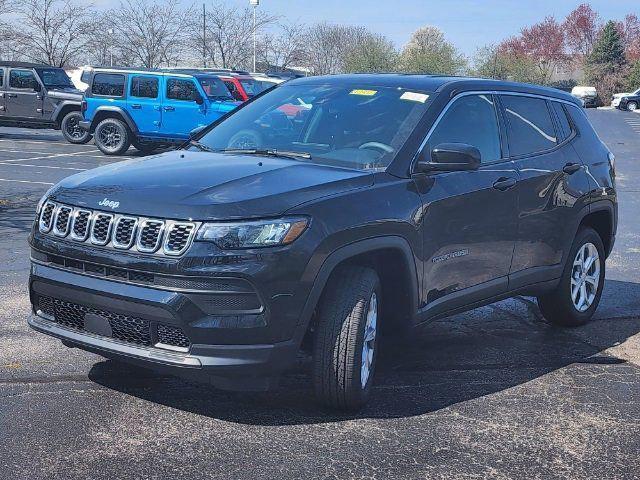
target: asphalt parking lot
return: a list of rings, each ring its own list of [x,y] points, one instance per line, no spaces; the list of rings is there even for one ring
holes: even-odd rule
[[[65,143],[58,132],[0,129],[0,366],[0,479],[149,479],[448,478],[581,478],[607,479],[638,478],[640,470],[640,115],[610,110],[587,111],[600,136],[616,154],[620,214],[617,244],[607,264],[607,278],[602,302],[594,320],[585,327],[567,330],[545,324],[531,298],[517,298],[437,321],[418,331],[412,344],[389,347],[382,354],[378,380],[371,403],[357,415],[343,415],[324,410],[314,403],[304,361],[284,379],[278,391],[260,394],[234,394],[129,367],[88,353],[63,347],[59,341],[31,331],[25,322],[30,310],[26,286],[29,264],[26,240],[38,198],[56,181],[75,172],[123,159],[103,156],[93,145],[75,146]]]

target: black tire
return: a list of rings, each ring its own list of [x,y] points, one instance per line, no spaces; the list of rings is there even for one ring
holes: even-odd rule
[[[95,129],[94,136],[94,141],[97,147],[106,155],[122,155],[129,149],[131,142],[131,135],[127,126],[124,122],[116,118],[107,118],[98,123]]]
[[[559,284],[555,290],[537,298],[540,311],[547,320],[557,325],[569,327],[575,327],[583,325],[590,320],[598,306],[604,285],[605,273],[605,254],[602,239],[596,231],[590,228],[581,228],[576,235],[567,259]],[[585,311],[579,311],[572,298],[572,275],[575,275],[574,266],[578,252],[587,244],[593,245],[597,249],[599,266],[598,282],[593,300]]]
[[[363,406],[369,397],[374,376],[378,346],[381,292],[379,279],[375,271],[369,268],[357,266],[340,267],[332,274],[319,303],[313,353],[313,381],[317,399],[326,405],[337,409],[353,411]],[[363,348],[365,344],[365,330],[369,309],[374,300],[377,310],[374,338],[367,343],[372,349],[369,372],[363,387],[362,372]]]
[[[631,101],[627,103],[627,110],[632,111],[634,111],[638,109],[638,103],[634,101]]]
[[[152,143],[142,142],[133,141],[132,144],[138,151],[146,155],[148,155],[152,153],[159,148],[160,148],[160,145],[156,143]]]
[[[85,144],[91,140],[92,136],[87,130],[83,129],[79,126],[79,121],[83,120],[82,114],[78,111],[71,111],[65,115],[60,123],[60,129],[64,137],[69,143],[76,144]]]

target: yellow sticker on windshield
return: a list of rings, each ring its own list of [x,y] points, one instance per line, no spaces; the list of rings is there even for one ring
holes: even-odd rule
[[[426,101],[429,97],[429,95],[421,93],[406,91],[408,92],[404,92],[401,96],[400,99],[404,100],[408,100],[423,103],[427,102]]]
[[[360,89],[355,89],[350,92],[351,95],[374,96],[377,92],[376,90]]]

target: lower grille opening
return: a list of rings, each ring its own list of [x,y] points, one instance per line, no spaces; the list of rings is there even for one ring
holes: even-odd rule
[[[65,327],[85,332],[85,314],[93,314],[105,318],[109,323],[112,333],[112,338],[128,343],[144,346],[152,346],[152,326],[150,321],[141,318],[93,308],[59,299],[46,296],[39,296],[37,301],[39,309],[56,323]],[[158,344],[162,344],[161,348],[174,347],[178,351],[188,351],[191,344],[189,339],[180,328],[161,324],[157,324],[157,330]]]

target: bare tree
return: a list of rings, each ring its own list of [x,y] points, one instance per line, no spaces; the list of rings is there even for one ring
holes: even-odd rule
[[[277,31],[263,35],[260,45],[260,60],[267,65],[276,67],[278,69],[283,70],[293,65],[301,65],[305,59],[305,48],[306,44],[305,39],[306,26],[298,23],[282,23],[277,26]]]
[[[142,0],[129,0],[120,3],[119,7],[107,11],[103,18],[102,27],[103,35],[96,41],[111,42],[120,60],[129,65],[136,65],[148,68],[154,68],[164,65],[173,65],[181,60],[188,35],[190,22],[193,15],[193,8],[182,9],[177,2],[169,0],[156,1]],[[106,32],[111,29],[114,33],[109,37]],[[99,47],[96,52],[100,54]]]
[[[204,52],[208,63],[213,66],[224,68],[249,68],[252,62],[254,25],[253,24],[253,13],[249,8],[241,9],[233,7],[221,2],[215,2],[207,9],[204,34]],[[196,22],[192,20],[190,44],[200,52],[203,52],[203,22],[202,15],[195,16]],[[276,17],[263,13],[259,13],[256,18],[256,29],[260,29],[274,22]]]
[[[4,35],[7,40],[5,48],[15,57],[62,67],[67,65],[77,57],[85,48],[90,30],[90,21],[93,11],[91,6],[82,6],[70,0],[22,0],[13,3],[14,11],[18,20],[5,27]]]
[[[349,27],[337,25],[331,25],[327,23],[320,23],[309,28],[305,36],[306,50],[306,63],[312,74],[317,75],[332,74],[341,73],[343,69],[343,54],[345,51],[349,34]]]

